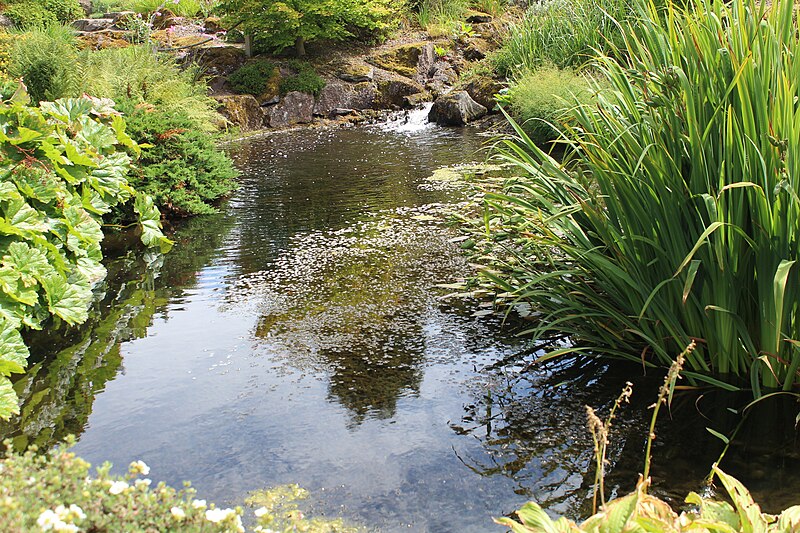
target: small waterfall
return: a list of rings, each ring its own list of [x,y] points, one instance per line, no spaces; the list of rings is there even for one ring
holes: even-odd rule
[[[392,114],[386,122],[380,125],[381,129],[385,131],[412,134],[424,131],[436,126],[432,123],[428,122],[427,117],[433,103],[424,103],[422,107],[409,110],[400,111]]]

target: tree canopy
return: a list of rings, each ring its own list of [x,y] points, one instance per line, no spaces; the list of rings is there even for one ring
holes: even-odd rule
[[[268,48],[278,52],[294,46],[299,56],[305,55],[305,43],[321,40],[340,40],[366,33],[379,35],[388,29],[398,11],[398,6],[403,4],[389,0],[289,0],[264,2],[263,0],[222,0],[218,8],[229,25],[237,24],[239,29],[247,35],[251,35]]]

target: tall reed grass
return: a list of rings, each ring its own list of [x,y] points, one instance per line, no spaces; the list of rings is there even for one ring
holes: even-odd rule
[[[636,15],[624,26],[622,52],[598,56],[594,66],[611,84],[591,106],[577,104],[563,134],[568,143],[567,158],[560,164],[536,147],[517,125],[516,139],[505,141],[501,156],[526,175],[510,185],[506,194],[488,195],[487,227],[508,261],[495,259],[487,276],[523,301],[531,302],[538,313],[533,335],[568,334],[572,344],[550,355],[554,357],[567,352],[610,355],[665,367],[672,363],[671,355],[694,340],[698,348],[686,356],[685,377],[730,388],[747,377],[756,397],[762,394],[762,387],[791,389],[797,385],[800,362],[800,195],[800,48],[792,1],[761,5],[752,0],[734,0],[728,3],[699,0],[683,8],[669,3],[661,13],[655,4],[635,1]]]

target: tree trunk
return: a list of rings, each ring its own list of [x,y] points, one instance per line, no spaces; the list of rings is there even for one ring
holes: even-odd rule
[[[295,43],[295,49],[297,57],[303,57],[306,55],[305,46],[305,39],[302,37],[297,37]]]
[[[244,35],[245,40],[244,44],[245,52],[245,56],[250,59],[253,55],[252,46],[252,35],[248,34]]]

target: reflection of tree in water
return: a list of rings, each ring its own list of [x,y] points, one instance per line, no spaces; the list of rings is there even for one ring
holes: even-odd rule
[[[281,355],[291,367],[325,371],[330,378],[329,397],[349,410],[356,425],[369,417],[388,418],[394,415],[398,398],[418,392],[423,373],[421,367],[425,360],[425,324],[438,305],[432,289],[436,283],[449,279],[464,266],[442,229],[411,218],[408,213],[392,214],[382,213],[382,220],[360,223],[346,229],[327,233],[319,232],[298,236],[287,254],[278,258],[273,268],[249,277],[229,294],[233,305],[240,299],[257,299],[263,314],[254,333],[268,349]]]
[[[400,315],[389,317],[393,326],[376,332],[365,331],[363,337],[369,341],[349,348],[327,350],[322,354],[330,363],[329,397],[346,408],[352,413],[354,423],[359,424],[369,417],[388,420],[394,416],[398,399],[403,396],[418,394],[423,375],[420,367],[424,359],[424,347],[419,324],[413,320],[410,312],[400,311]]]
[[[11,438],[16,449],[22,450],[32,444],[46,449],[71,434],[81,435],[90,415],[95,397],[122,368],[121,343],[144,337],[157,312],[167,319],[167,303],[193,285],[197,271],[206,263],[224,235],[226,226],[221,224],[209,235],[203,224],[194,222],[183,226],[173,237],[178,244],[168,256],[149,255],[140,249],[131,235],[111,236],[105,246],[108,275],[95,289],[96,298],[86,323],[74,329],[53,324],[45,331],[27,333],[31,354],[28,369],[14,380],[14,387],[20,399],[20,414],[5,422],[0,421],[0,439]]]

